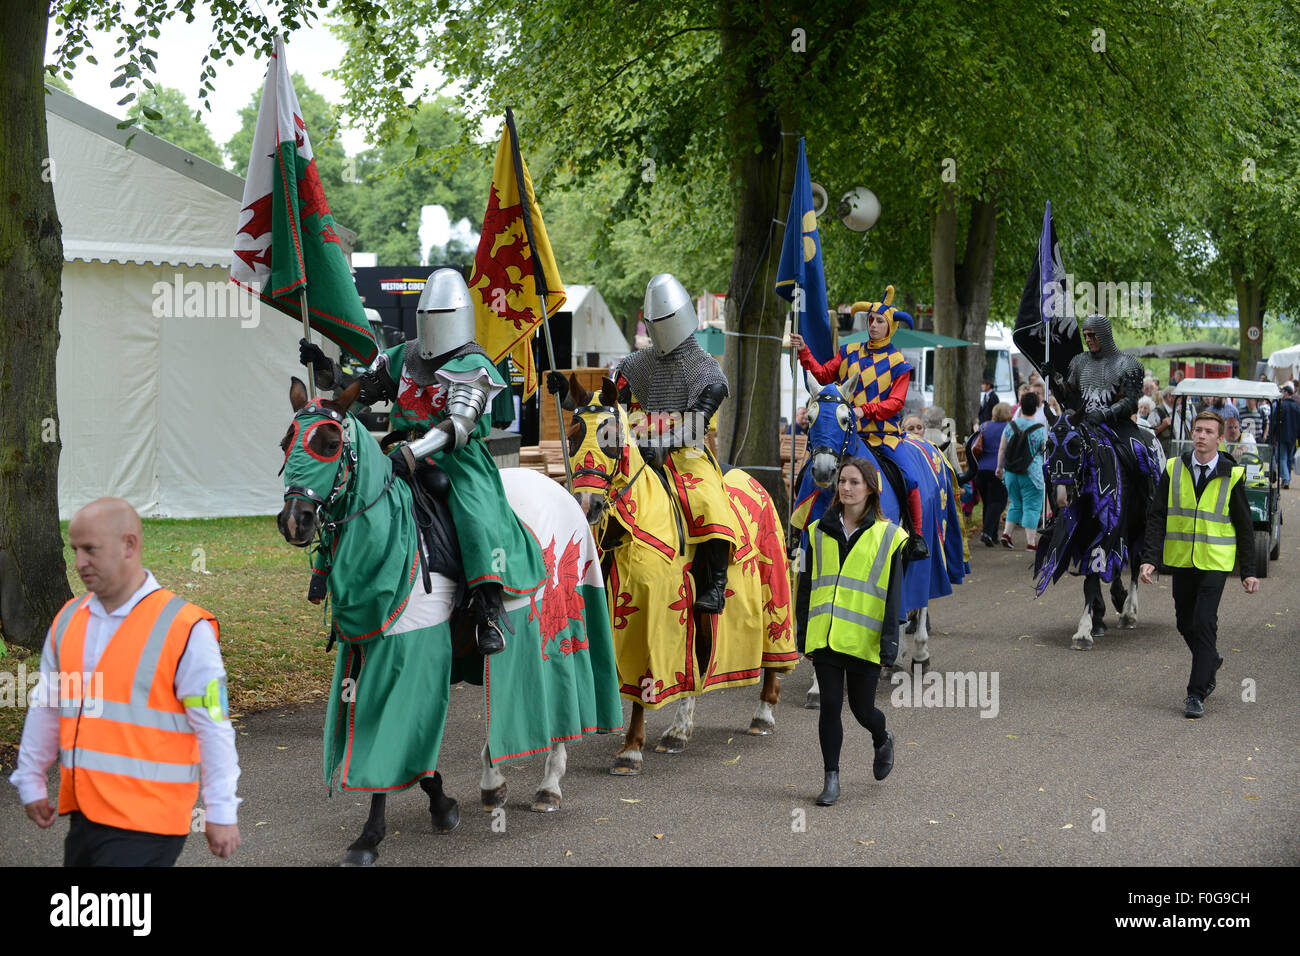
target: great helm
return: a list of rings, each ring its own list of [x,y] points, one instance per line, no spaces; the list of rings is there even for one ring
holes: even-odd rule
[[[451,267],[435,270],[428,278],[417,305],[416,330],[420,358],[429,359],[475,341],[475,311],[467,284],[459,271]]]
[[[889,322],[888,332],[882,340],[870,339],[868,345],[875,348],[882,347],[890,342],[900,323],[905,322],[909,328],[913,328],[913,317],[908,313],[896,308],[892,305],[895,293],[895,288],[891,285],[887,289],[882,302],[869,302],[861,301],[853,304],[851,310],[855,317],[860,313],[865,313],[869,319],[871,315],[883,315]]]
[[[664,273],[652,278],[647,286],[643,309],[643,314],[648,334],[657,353],[665,356],[692,335],[698,327],[698,322],[691,298],[680,282],[672,274]]]

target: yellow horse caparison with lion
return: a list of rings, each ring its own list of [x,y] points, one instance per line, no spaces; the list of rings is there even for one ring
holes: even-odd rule
[[[762,683],[760,701],[747,733],[766,736],[775,729],[774,709],[781,691],[777,674],[792,672],[797,662],[793,606],[781,521],[765,489],[742,469],[730,469],[722,479],[740,531],[728,571],[725,609],[720,615],[695,611],[695,581],[691,571],[695,546],[684,539],[676,498],[630,437],[628,414],[618,403],[616,386],[607,379],[595,398],[572,376],[569,391],[577,408],[567,433],[574,474],[574,493],[592,525],[601,552],[615,645],[620,694],[633,702],[631,719],[611,772],[629,775],[642,773],[646,712],[676,702],[677,713],[655,749],[661,753],[682,753],[692,733],[696,697],[709,690]]]

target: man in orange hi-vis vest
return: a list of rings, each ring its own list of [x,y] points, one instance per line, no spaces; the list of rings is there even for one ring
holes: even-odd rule
[[[81,509],[70,522],[69,536],[77,571],[90,592],[69,601],[54,618],[42,653],[40,680],[31,698],[16,769],[11,778],[30,819],[43,829],[52,825],[57,814],[46,793],[46,773],[57,758],[61,767],[57,815],[70,815],[64,866],[173,866],[189,832],[203,830],[214,855],[228,858],[241,843],[236,820],[238,764],[225,695],[225,673],[217,643],[218,627],[214,616],[163,588],[142,565],[142,525],[134,509],[122,499],[102,498]],[[195,811],[201,780],[205,811]]]

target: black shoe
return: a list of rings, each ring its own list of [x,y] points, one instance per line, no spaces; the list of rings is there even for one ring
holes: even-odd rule
[[[1213,692],[1217,685],[1216,678],[1212,676],[1205,695],[1206,700]],[[1220,656],[1216,664],[1215,672],[1217,676],[1217,670],[1223,666],[1224,658]]]
[[[1204,713],[1203,700],[1194,696],[1188,696],[1185,701],[1185,717],[1194,719],[1202,717]]]
[[[990,548],[994,547],[994,541],[991,535],[987,533],[982,533],[980,536],[980,540],[985,546]]]
[[[1104,622],[1098,622],[1093,625],[1090,636],[1095,640],[1105,637],[1106,629]]]
[[[840,796],[840,790],[838,776],[838,771],[826,771],[823,790],[816,800],[816,804],[820,806],[829,806],[834,804]]]
[[[475,634],[478,652],[484,656],[489,656],[505,651],[505,628],[513,631],[503,604],[499,585],[487,584],[474,588],[468,605],[476,620]]]
[[[886,731],[887,738],[886,742],[875,750],[875,758],[873,766],[873,772],[876,780],[880,781],[886,778],[892,769],[894,758],[894,736],[891,731]]]
[[[714,575],[709,586],[705,588],[697,595],[695,603],[696,610],[710,614],[721,614],[725,605],[726,583],[726,573],[724,572],[719,575]]]
[[[907,561],[922,561],[928,559],[930,555],[928,547],[924,539],[920,534],[912,533],[909,538],[905,548],[904,556]]]

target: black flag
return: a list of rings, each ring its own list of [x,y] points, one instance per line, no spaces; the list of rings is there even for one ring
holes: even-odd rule
[[[1017,347],[1045,377],[1044,365],[1049,364],[1057,373],[1064,375],[1071,359],[1083,351],[1072,295],[1072,283],[1067,278],[1052,217],[1049,201],[1046,206],[1039,246],[1030,269],[1022,296],[1012,337]]]

